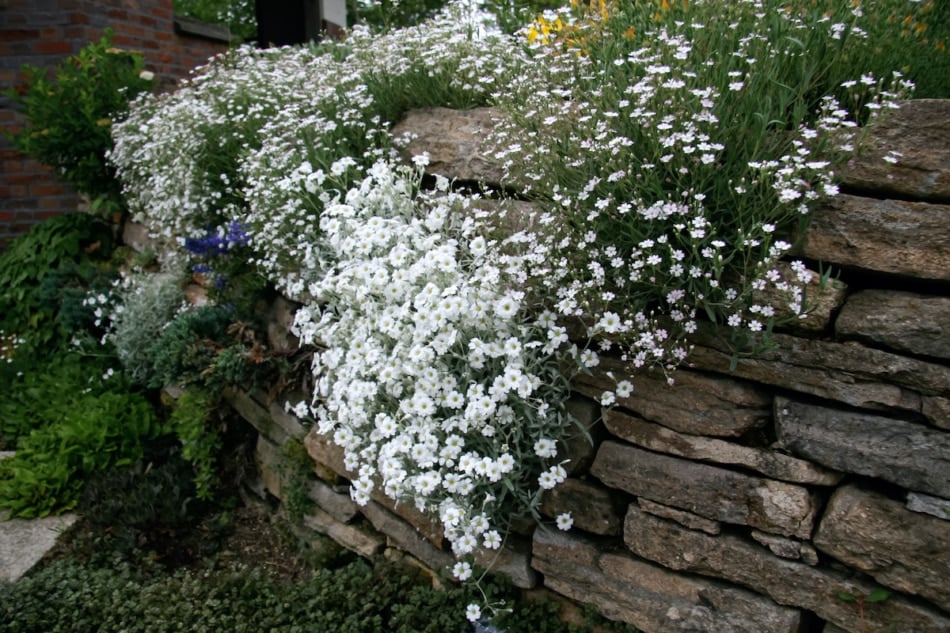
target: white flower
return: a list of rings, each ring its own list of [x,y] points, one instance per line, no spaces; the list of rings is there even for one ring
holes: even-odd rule
[[[574,521],[572,517],[570,512],[560,514],[556,518],[556,524],[558,528],[563,531],[568,531],[573,525]]]
[[[472,575],[472,569],[470,564],[464,561],[460,561],[455,563],[452,570],[453,575],[460,581],[467,581]]]
[[[481,617],[481,610],[480,606],[474,603],[470,603],[466,608],[466,617],[470,622],[474,622],[478,621]]]
[[[547,438],[539,438],[534,444],[533,449],[536,455],[543,458],[551,458],[556,457],[557,451],[556,443],[553,439]]]

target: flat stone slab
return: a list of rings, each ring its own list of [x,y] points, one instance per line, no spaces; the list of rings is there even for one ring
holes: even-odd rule
[[[8,513],[4,510],[0,515],[0,582],[14,582],[32,568],[55,544],[59,536],[77,520],[77,514],[67,514],[39,519],[7,519]]]
[[[39,519],[7,519],[9,512],[0,510],[0,582],[14,582],[28,571],[55,545],[57,538],[77,520],[77,514],[67,514]],[[12,457],[15,453],[7,451],[0,451],[0,460]]]

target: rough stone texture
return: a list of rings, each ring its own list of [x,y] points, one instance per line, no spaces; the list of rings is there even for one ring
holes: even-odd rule
[[[125,221],[122,227],[122,243],[132,248],[135,252],[142,253],[149,250],[157,253],[162,248],[161,241],[155,238],[151,237],[147,228],[144,224],[130,221]]]
[[[298,418],[292,414],[285,411],[282,403],[289,402],[292,404],[298,402],[302,399],[310,399],[298,393],[292,393],[285,396],[281,403],[272,402],[267,406],[267,410],[273,422],[284,431],[287,436],[294,439],[301,440],[307,433],[307,431]],[[254,394],[259,401],[264,399]]]
[[[385,537],[361,526],[342,523],[328,513],[319,508],[311,508],[302,518],[303,523],[307,528],[329,537],[342,546],[359,555],[368,558],[375,556],[382,552],[385,546]]]
[[[918,493],[910,492],[907,496],[906,508],[910,511],[928,514],[945,520],[950,521],[950,500]]]
[[[487,141],[489,134],[496,126],[495,121],[502,116],[495,108],[483,107],[462,111],[439,107],[410,110],[403,119],[392,128],[393,137],[399,142],[402,136],[410,139],[401,152],[408,162],[414,156],[428,152],[430,160],[425,172],[465,181],[476,181],[492,185],[501,184],[503,173],[501,163],[492,157],[492,150]]]
[[[625,521],[624,542],[636,554],[672,569],[725,579],[767,594],[779,604],[792,605],[809,610],[852,633],[887,630],[893,624],[902,632],[936,633],[950,630],[950,618],[933,609],[908,600],[895,593],[885,601],[866,605],[863,621],[854,602],[841,601],[837,596],[840,591],[854,595],[868,595],[876,589],[876,585],[831,568],[815,567],[775,556],[760,546],[733,535],[709,536],[650,515],[631,505]]]
[[[921,394],[940,396],[950,393],[950,367],[865,347],[855,342],[839,343],[773,334],[772,339],[777,348],[752,357],[739,358],[732,373],[740,377],[790,390],[801,392],[863,408],[876,409],[903,409],[921,413],[923,406]],[[687,360],[694,367],[730,374],[732,354],[726,343],[702,327],[691,339],[696,345]]]
[[[543,495],[540,510],[545,516],[554,517],[565,512],[571,512],[574,522],[574,527],[597,535],[617,535],[621,534],[622,515],[618,510],[614,501],[615,493],[591,481],[569,478]]]
[[[674,384],[670,386],[663,375],[638,375],[634,381],[634,393],[628,398],[618,398],[617,405],[635,412],[644,418],[681,432],[699,435],[737,437],[752,429],[764,426],[771,418],[771,395],[759,387],[724,377],[709,376],[694,372],[679,370],[673,374]],[[598,400],[604,390],[615,390],[617,379],[609,378],[607,371],[619,377],[630,373],[628,365],[617,359],[605,357],[591,375],[580,374],[574,381],[575,389]]]
[[[795,318],[785,328],[794,331],[799,331],[812,333],[825,331],[831,323],[833,313],[837,311],[844,302],[847,291],[847,285],[839,280],[828,279],[823,282],[819,272],[811,269],[812,279],[804,286],[806,315]],[[753,302],[765,305],[775,306],[777,319],[794,317],[798,315],[787,307],[787,298],[770,284],[766,290],[753,292]],[[797,275],[788,263],[778,262],[775,267],[781,275],[782,279],[797,287]]]
[[[55,544],[59,535],[70,527],[79,517],[72,513],[36,519],[8,519],[8,511],[0,509],[0,583],[16,581],[34,566]],[[10,451],[0,451],[0,460],[13,457],[14,453]]]
[[[337,492],[334,488],[319,480],[312,480],[307,483],[309,497],[323,510],[335,519],[345,523],[352,521],[359,513],[358,507],[348,494]]]
[[[436,547],[421,533],[414,527],[392,513],[381,505],[373,501],[369,501],[366,505],[361,507],[361,511],[378,531],[385,535],[393,545],[417,558],[427,565],[430,569],[439,570],[450,567],[455,560],[451,554]]]
[[[876,477],[895,483],[910,489],[950,498],[950,434],[921,425],[861,412],[852,412],[776,398],[776,425],[779,444],[793,453],[841,471]]]
[[[721,633],[795,633],[799,630],[801,615],[797,610],[779,606],[761,595],[714,581],[704,581],[670,571],[622,553],[603,552],[595,543],[577,536],[546,529],[538,529],[535,534],[533,566],[544,575],[545,586],[567,597],[593,605],[608,618],[629,623],[646,633],[699,632]]]
[[[835,492],[829,503],[814,539],[815,545],[822,551],[853,567],[866,572],[882,584],[901,591],[922,596],[950,613],[950,527],[946,521],[907,510],[903,504],[876,493],[847,485]]]
[[[849,297],[835,324],[836,333],[841,337],[848,337],[888,347],[897,351],[946,359],[950,359],[950,297],[920,295],[915,293],[883,290],[866,290]]]
[[[814,565],[818,563],[817,551],[810,545],[797,540],[766,533],[756,530],[752,530],[750,535],[754,540],[768,548],[771,552],[777,556],[794,560],[802,560],[810,565]]]
[[[840,194],[814,211],[800,250],[801,256],[842,266],[909,277],[946,281],[950,279],[950,206],[926,203],[871,199]]]
[[[950,430],[950,398],[936,396],[934,397],[923,397],[921,411],[926,417],[930,423],[939,428]]]
[[[511,539],[505,546],[496,551],[480,549],[476,551],[474,558],[477,565],[492,572],[506,574],[511,580],[513,585],[522,589],[534,589],[538,584],[538,575],[531,566],[530,540],[515,539],[514,544]]]
[[[614,435],[644,448],[690,459],[744,467],[783,481],[821,485],[836,485],[843,475],[811,463],[773,450],[743,446],[719,439],[683,434],[612,409],[605,414],[605,423],[608,430]]]
[[[263,435],[259,435],[256,443],[254,456],[256,465],[262,481],[267,491],[275,497],[282,500],[282,479],[280,467],[282,457],[280,448],[271,442]]]
[[[0,512],[0,582],[14,582],[31,569],[55,544],[60,534],[69,528],[79,517],[73,513],[39,519],[8,519],[6,510]]]
[[[356,474],[345,469],[344,460],[344,452],[342,448],[336,445],[329,439],[312,429],[304,438],[303,443],[310,457],[319,465],[325,466],[338,476],[350,479],[356,479]]]
[[[845,186],[882,194],[897,194],[902,197],[915,197],[923,199],[950,199],[950,100],[921,99],[905,102],[897,111],[891,112],[873,127],[866,148],[841,171]],[[902,153],[895,165],[882,159],[890,150]]]
[[[574,395],[565,404],[568,413],[573,416],[586,431],[586,435],[573,426],[570,430],[570,435],[562,440],[563,449],[559,451],[559,458],[565,458],[569,460],[565,467],[568,472],[569,476],[579,476],[587,472],[596,454],[596,448],[606,435],[602,425],[598,424],[601,420],[601,409],[600,405],[587,398]]]
[[[721,524],[716,521],[704,518],[686,511],[673,508],[649,500],[644,498],[638,498],[637,503],[641,510],[657,516],[675,521],[687,528],[699,530],[711,535],[718,535],[721,531]]]
[[[226,389],[225,398],[230,405],[242,418],[253,426],[258,433],[277,445],[281,446],[290,438],[301,439],[306,431],[297,422],[295,426],[291,425],[287,415],[280,411],[280,424],[274,416],[274,411],[263,405],[245,391],[238,389]]]
[[[810,537],[818,502],[808,490],[800,486],[752,476],[714,466],[654,453],[608,440],[602,444],[591,472],[607,485],[656,502],[687,510],[709,519],[755,527],[769,532],[806,539]]]

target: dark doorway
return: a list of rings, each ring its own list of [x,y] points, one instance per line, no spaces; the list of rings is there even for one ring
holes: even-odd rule
[[[255,0],[255,12],[257,20],[257,41],[259,47],[265,47],[299,44],[318,39],[321,34],[322,18],[320,14],[319,0]]]

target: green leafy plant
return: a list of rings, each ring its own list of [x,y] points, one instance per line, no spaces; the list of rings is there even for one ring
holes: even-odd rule
[[[0,331],[23,338],[28,348],[42,349],[43,353],[60,346],[77,333],[89,327],[93,309],[82,306],[82,297],[87,290],[104,287],[114,276],[109,261],[114,248],[110,227],[93,216],[83,213],[71,213],[55,217],[33,226],[27,233],[14,240],[0,256]]]
[[[335,633],[441,633],[466,630],[462,606],[472,598],[469,588],[451,586],[444,590],[433,589],[430,580],[407,566],[382,562],[371,564],[360,560],[332,569],[316,569],[308,580],[293,584],[278,581],[260,569],[243,567],[213,570],[180,570],[170,575],[122,564],[95,568],[68,561],[56,561],[17,582],[0,585],[0,633],[146,633],[183,629],[219,633],[266,631],[289,633],[299,631],[331,631]],[[508,633],[579,633],[590,629],[565,626],[558,618],[556,606],[521,601],[508,584],[500,583],[487,587],[493,598],[508,604],[511,610],[501,624]]]
[[[844,591],[837,593],[837,598],[843,601],[855,603],[859,613],[860,624],[862,633],[866,632],[865,615],[866,606],[870,604],[880,603],[885,601],[890,598],[891,593],[885,589],[879,587],[867,594],[859,593],[856,594]]]
[[[183,393],[176,401],[168,422],[169,430],[177,436],[182,446],[182,457],[193,465],[197,498],[205,500],[211,499],[218,484],[218,460],[222,442],[220,430],[214,425],[215,408],[219,403],[218,397],[201,388],[191,388]]]
[[[150,91],[153,85],[151,73],[144,70],[144,60],[141,54],[116,48],[112,42],[112,32],[108,29],[99,41],[88,45],[76,55],[65,60],[50,79],[48,69],[28,66],[22,70],[26,75],[26,88],[7,93],[23,108],[29,122],[18,134],[8,134],[18,149],[55,168],[67,182],[94,199],[94,204],[109,214],[121,209],[121,190],[113,168],[105,158],[112,145],[110,130],[113,123],[124,117],[130,103],[137,95]]]
[[[84,380],[53,384],[47,379],[37,380],[34,387],[19,403],[24,409],[32,405],[33,422],[27,435],[21,425],[14,457],[0,462],[0,507],[8,508],[13,516],[30,518],[69,509],[76,506],[84,477],[113,465],[129,464],[142,456],[142,441],[157,434],[160,426],[150,403],[140,394],[128,389],[128,385],[117,382],[116,389],[91,387],[87,374]],[[77,378],[78,361],[73,361],[73,370],[69,374],[61,373],[60,378],[70,376]],[[83,363],[83,369],[88,371],[89,363]],[[57,389],[55,396],[50,394],[51,389]]]
[[[253,0],[174,0],[173,7],[176,15],[189,17],[206,22],[225,26],[229,29],[232,41],[239,42],[252,39],[256,33],[257,29],[255,10],[255,4]]]
[[[284,444],[282,451],[285,459],[281,460],[281,488],[283,504],[291,521],[296,523],[301,521],[303,517],[314,505],[309,493],[308,483],[313,475],[313,462],[302,443],[295,439],[291,438]]]

